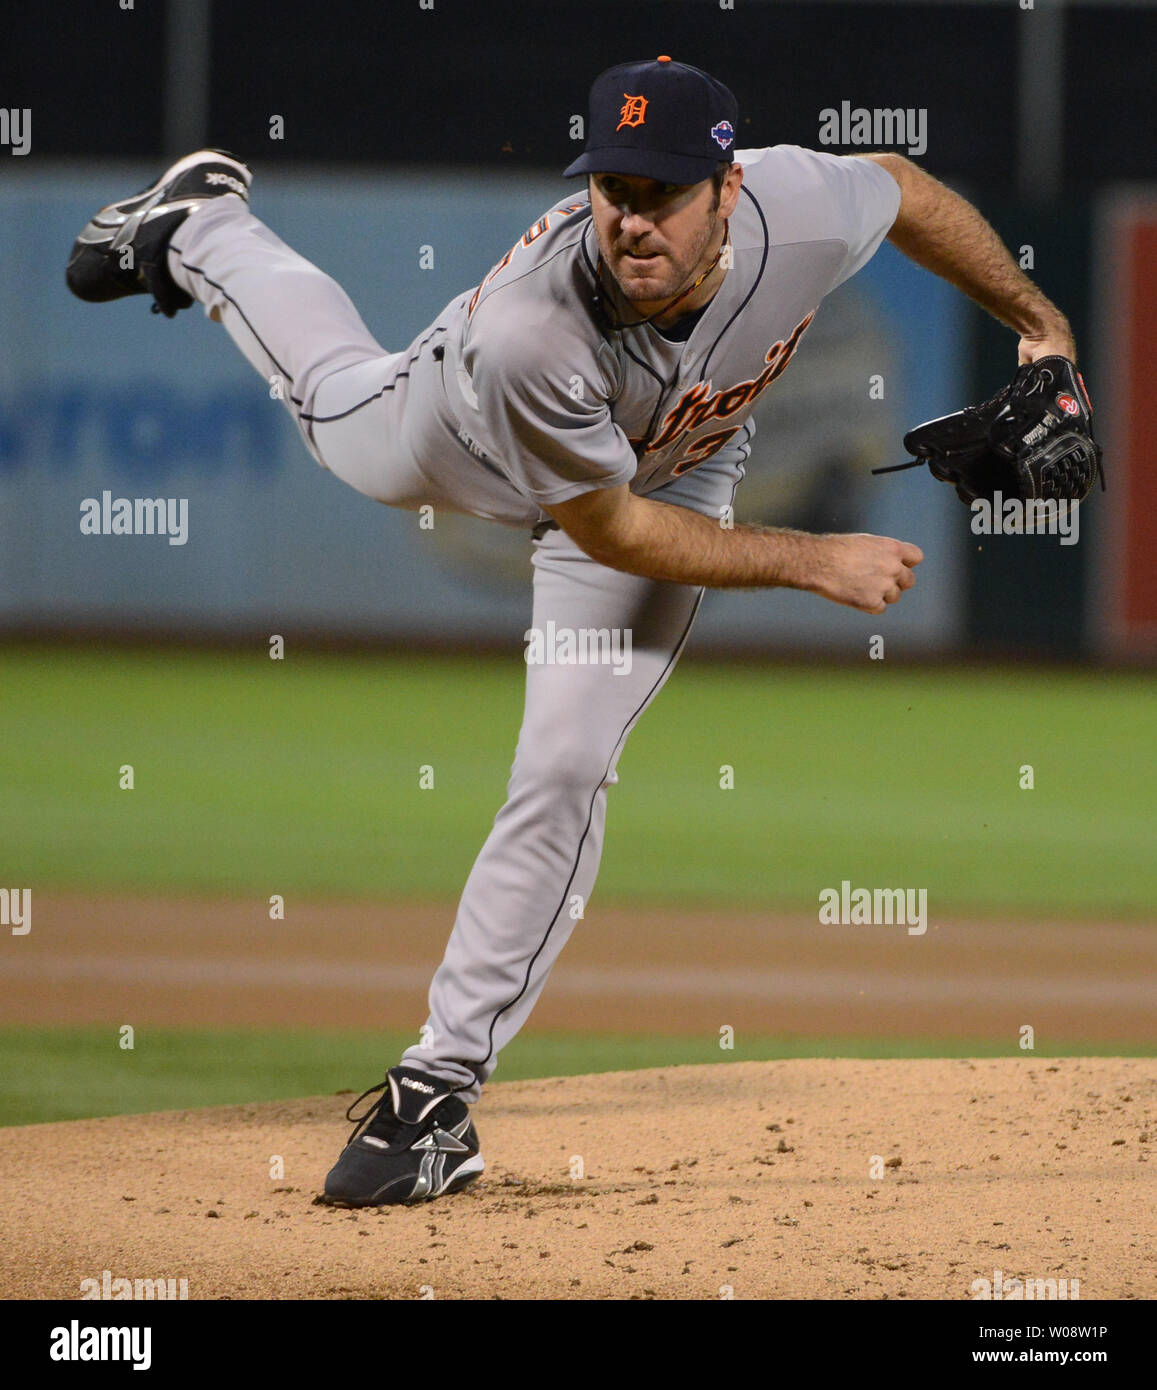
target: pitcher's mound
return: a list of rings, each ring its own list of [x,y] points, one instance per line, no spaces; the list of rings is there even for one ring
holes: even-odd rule
[[[88,1289],[127,1290],[119,1280],[185,1281],[189,1298],[972,1298],[994,1280],[1040,1280],[1034,1298],[1056,1290],[1085,1299],[1157,1297],[1157,1260],[1148,1233],[1157,1196],[1157,1063],[1152,1059],[808,1060],[687,1067],[491,1085],[477,1111],[488,1171],[470,1190],[420,1207],[348,1212],[313,1203],[348,1131],[343,1113],[350,1096],[33,1126],[0,1131],[0,1295],[6,1298],[78,1297]]]

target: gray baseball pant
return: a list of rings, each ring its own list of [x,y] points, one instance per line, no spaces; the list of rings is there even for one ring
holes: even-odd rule
[[[505,802],[467,880],[443,960],[433,978],[422,1041],[405,1052],[403,1062],[451,1082],[466,1101],[475,1101],[500,1052],[530,1015],[555,961],[590,900],[602,853],[608,793],[628,734],[668,678],[688,636],[703,590],[626,575],[593,562],[560,530],[552,529],[534,539],[532,624],[539,632],[607,629],[630,633],[630,663],[528,664],[523,720]],[[275,380],[311,454],[344,482],[377,501],[410,508],[429,503],[464,510],[423,471],[423,446],[445,445],[428,425],[427,373],[408,370],[414,359],[382,351],[341,287],[289,248],[233,197],[222,197],[187,218],[170,247],[169,265],[175,280],[225,327],[244,355],[268,383]],[[342,406],[373,397],[369,404],[348,415]]]

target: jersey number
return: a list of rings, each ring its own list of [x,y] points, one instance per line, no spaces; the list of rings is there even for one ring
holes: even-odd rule
[[[680,476],[694,469],[722,447],[741,427],[736,426],[708,435],[696,442],[687,456],[679,461],[672,469],[672,476]]]

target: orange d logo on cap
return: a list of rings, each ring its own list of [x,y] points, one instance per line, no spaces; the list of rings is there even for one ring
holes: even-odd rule
[[[616,131],[625,127],[637,127],[645,124],[645,114],[648,103],[648,98],[644,96],[632,96],[624,91],[625,102],[620,111],[620,123],[615,127]]]

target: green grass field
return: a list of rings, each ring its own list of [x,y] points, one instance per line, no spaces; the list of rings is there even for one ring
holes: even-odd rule
[[[818,883],[926,884],[939,912],[1144,918],[1157,900],[1157,857],[1152,854],[1157,792],[1150,765],[1157,723],[1149,676],[894,669],[866,660],[862,669],[684,666],[632,734],[610,802],[608,842],[599,892],[603,901],[815,907]],[[290,656],[278,663],[264,655],[8,648],[1,651],[5,737],[0,744],[0,842],[9,883],[92,889],[432,898],[456,896],[504,794],[520,716],[521,670],[515,659]],[[131,763],[136,789],[118,790],[118,771]],[[1035,789],[1020,790],[1017,774],[1032,764]],[[721,766],[734,767],[734,790],[719,789]],[[434,768],[433,790],[418,788],[423,764]]]
[[[601,900],[815,911],[817,884],[926,884],[936,912],[1148,920],[1157,897],[1157,860],[1152,852],[1157,790],[1149,767],[1157,722],[1148,676],[895,669],[866,660],[861,670],[684,665],[633,734],[611,796]],[[517,660],[296,655],[275,663],[264,654],[0,647],[4,738],[0,742],[0,883],[93,891],[454,899],[503,798],[520,717],[522,668]],[[146,1032],[133,1052],[120,1052],[110,1029],[0,1029],[1,1124],[298,1096],[375,1082],[412,1035],[294,1032]],[[1002,1055],[1008,1048],[983,1041],[750,1038],[728,1053],[714,1039],[525,1035],[504,1051],[497,1080],[688,1063],[812,1056]],[[1153,1054],[1148,1046],[1108,1049],[1069,1044],[1067,1054]],[[133,765],[134,790],[118,789],[121,765]],[[1032,764],[1035,788],[1019,789],[1021,765]],[[734,768],[734,790],[719,788],[721,766]],[[434,768],[434,789],[419,789],[421,766]]]
[[[6,1078],[0,1098],[0,1126],[140,1112],[285,1099],[375,1085],[414,1038],[412,1032],[214,1031],[140,1030],[133,1051],[120,1051],[115,1028],[0,1029],[0,1071]],[[946,1046],[943,1040],[833,1037],[824,1040],[762,1037],[737,1038],[734,1050],[721,1051],[717,1038],[655,1037],[523,1033],[504,1050],[493,1082],[679,1065],[771,1060],[794,1057],[869,1057],[1022,1056],[1030,1066],[1044,1058],[1069,1055],[1152,1055],[1156,1051],[1074,1043],[1058,1051],[1041,1050],[1028,1054],[1011,1051],[1007,1040],[960,1040]]]

